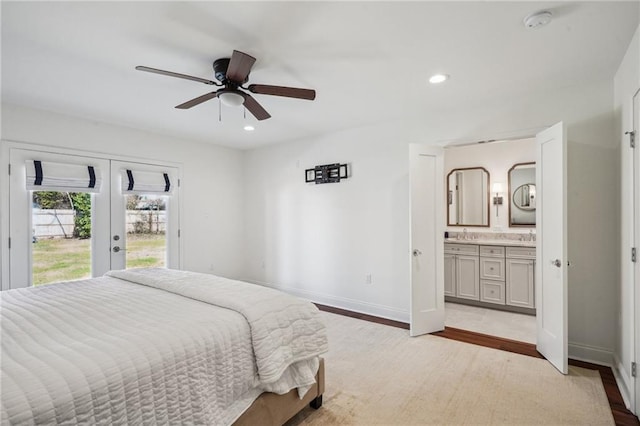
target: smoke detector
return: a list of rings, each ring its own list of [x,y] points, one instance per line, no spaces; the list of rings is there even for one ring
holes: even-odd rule
[[[530,29],[539,28],[546,25],[551,21],[552,17],[552,13],[549,11],[540,11],[532,14],[524,18],[523,22],[526,28]]]

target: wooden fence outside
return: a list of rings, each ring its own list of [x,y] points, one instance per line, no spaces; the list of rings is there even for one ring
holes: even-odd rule
[[[66,209],[40,209],[34,208],[32,218],[33,232],[34,238],[72,238],[74,229],[75,217],[74,210]],[[126,217],[126,225],[127,233],[164,233],[166,230],[166,211],[127,210]]]

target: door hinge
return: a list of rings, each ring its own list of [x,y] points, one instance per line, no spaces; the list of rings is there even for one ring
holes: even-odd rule
[[[178,179],[178,187],[182,186],[181,185],[181,181],[182,180]]]
[[[8,248],[11,249],[11,239],[9,236],[8,241]]]
[[[178,234],[178,238],[180,238],[181,234],[181,232],[179,228],[177,234]]]
[[[631,365],[631,373],[632,377],[636,377],[637,371],[636,362],[632,362]]]
[[[630,146],[631,148],[635,148],[635,131],[631,131],[629,132],[625,132],[626,135],[627,133],[630,137]]]
[[[8,175],[11,175],[11,164],[8,164]]]
[[[637,251],[635,247],[634,246],[631,250],[631,261],[633,262],[637,262]]]

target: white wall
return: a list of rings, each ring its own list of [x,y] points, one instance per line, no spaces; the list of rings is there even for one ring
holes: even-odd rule
[[[243,244],[243,225],[242,221],[243,195],[242,155],[240,151],[187,141],[49,112],[2,104],[2,140],[29,143],[116,155],[134,157],[151,161],[156,160],[182,163],[183,169],[183,179],[181,187],[182,218],[181,225],[183,268],[196,271],[210,272],[229,277],[240,277],[243,265],[241,249]],[[3,173],[1,179],[7,176]]]
[[[629,137],[623,133],[633,129],[633,96],[640,88],[640,27],[638,27],[614,79],[615,139],[619,145],[618,163],[620,184],[620,213],[621,223],[619,231],[620,239],[619,249],[621,254],[619,263],[620,277],[620,285],[617,289],[616,310],[617,331],[616,336],[614,373],[616,371],[620,390],[627,403],[633,403],[631,398],[633,382],[630,372],[630,365],[634,358],[634,335],[637,331],[634,326],[634,304],[640,306],[638,300],[639,294],[635,294],[633,281],[634,267],[630,260],[630,249],[633,245],[634,217],[632,200],[633,194],[633,178],[632,163],[633,155],[639,156],[640,149],[636,147],[635,154],[629,145]],[[636,182],[636,186],[640,187],[640,182]],[[637,225],[639,219],[635,218]],[[637,406],[635,412],[639,412]]]
[[[601,81],[588,86],[569,88],[551,93],[540,93],[530,98],[498,99],[480,109],[465,109],[464,104],[456,112],[434,113],[419,112],[402,122],[380,123],[305,140],[245,152],[246,279],[279,287],[327,304],[404,321],[409,319],[409,234],[408,143],[442,143],[446,140],[463,139],[468,141],[530,135],[561,120],[567,125],[570,142],[570,154],[588,162],[569,161],[570,255],[574,263],[570,273],[569,338],[573,355],[596,360],[610,360],[615,331],[615,296],[612,290],[617,277],[617,250],[612,238],[617,229],[616,208],[616,145],[613,140],[612,81]],[[303,182],[305,168],[332,162],[351,163],[352,177],[338,184],[308,185]],[[372,284],[365,284],[367,274],[372,274]]]
[[[368,129],[364,131],[347,131],[310,143],[298,142],[245,152],[245,182],[246,278],[251,281],[269,283],[320,302],[392,318],[407,319],[409,294],[408,281],[408,146],[398,143],[393,132],[386,133]],[[351,177],[338,183],[317,185],[304,183],[304,169],[335,162],[349,163]],[[372,274],[372,284],[366,284],[367,274]]]
[[[503,204],[499,206],[498,214],[496,218],[496,211],[492,201],[495,193],[491,192],[489,199],[490,209],[489,220],[490,227],[465,227],[471,232],[489,232],[494,231],[498,232],[527,233],[529,228],[517,227],[509,228],[508,211],[509,198],[507,193],[508,183],[508,171],[515,163],[536,162],[536,146],[534,138],[515,140],[455,147],[445,148],[444,162],[445,173],[449,173],[452,169],[468,167],[484,167],[490,174],[490,190],[495,182],[502,183],[503,189]],[[449,226],[447,231],[461,232],[461,227]]]

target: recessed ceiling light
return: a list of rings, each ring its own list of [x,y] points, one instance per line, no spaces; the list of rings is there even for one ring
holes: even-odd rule
[[[526,28],[530,29],[539,28],[546,25],[551,22],[552,18],[552,13],[549,11],[538,11],[524,18],[523,22]]]
[[[429,82],[433,84],[438,84],[448,80],[449,76],[445,74],[434,74],[436,75],[432,75],[429,79]]]
[[[254,131],[255,129],[255,127],[251,125],[245,125],[244,128],[245,131]]]

